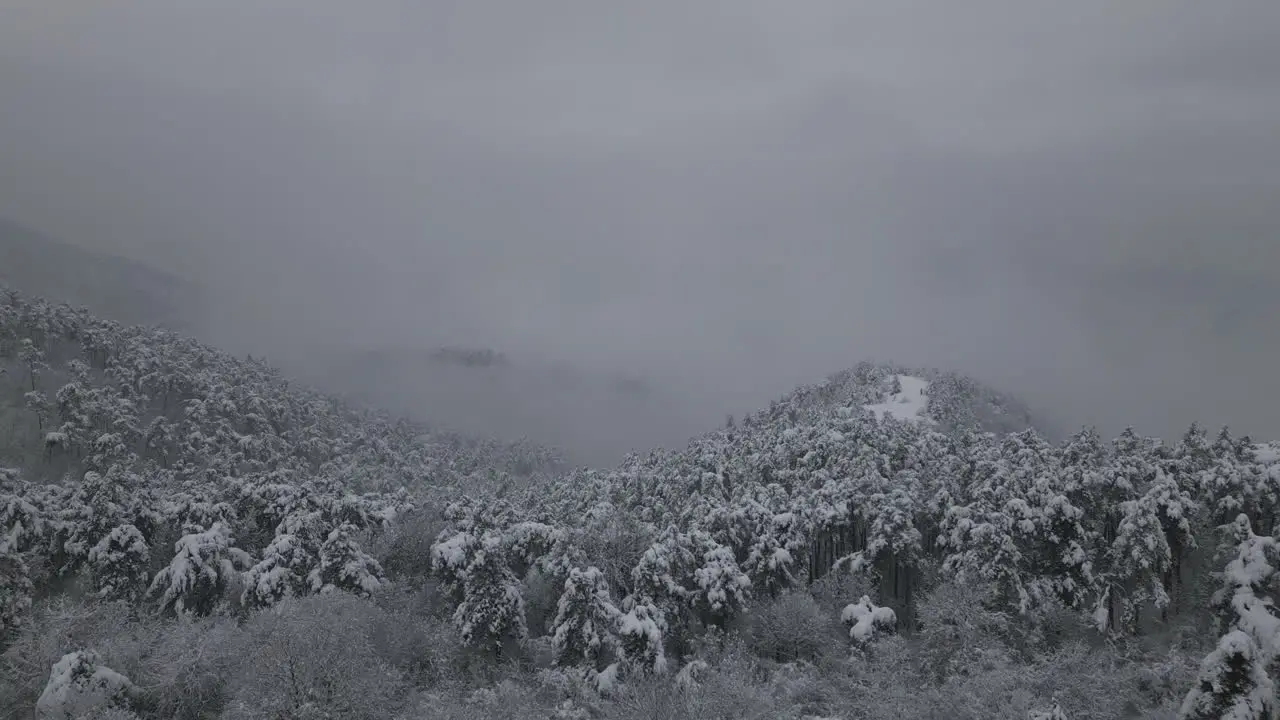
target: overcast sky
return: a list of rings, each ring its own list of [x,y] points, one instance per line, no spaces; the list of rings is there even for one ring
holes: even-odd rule
[[[723,406],[763,400],[867,357],[955,368],[1020,393],[1060,422],[1173,434],[1195,418],[1280,438],[1280,3],[1275,0],[969,0],[816,0],[451,2],[362,0],[116,0],[4,0],[0,13],[0,212],[73,242],[127,254],[206,282],[219,297],[217,338],[270,350],[336,337],[355,346],[405,341],[471,343],[694,385]]]

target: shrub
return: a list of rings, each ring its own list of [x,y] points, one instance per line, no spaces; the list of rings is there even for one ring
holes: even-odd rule
[[[233,694],[223,715],[227,720],[306,717],[385,718],[396,707],[404,689],[400,674],[378,655],[370,639],[376,622],[376,608],[368,602],[343,593],[284,600],[274,611],[257,614],[246,624],[242,666],[234,679]]]
[[[138,685],[145,689],[140,705],[153,717],[177,720],[199,720],[221,710],[227,699],[228,687],[243,662],[242,651],[246,638],[233,619],[225,616],[215,616],[210,618],[170,620],[149,627],[150,640],[135,676]]]
[[[758,657],[781,663],[793,662],[799,660],[814,662],[837,655],[840,651],[843,632],[833,615],[824,611],[810,594],[802,590],[790,590],[775,599],[758,603],[740,619],[737,627],[750,651]]]

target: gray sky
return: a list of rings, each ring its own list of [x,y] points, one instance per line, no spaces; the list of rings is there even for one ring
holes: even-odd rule
[[[1008,0],[855,2],[830,0],[447,2],[299,0],[5,1],[0,17],[0,212],[69,240],[131,255],[204,281],[218,291],[221,323],[209,332],[225,342],[277,351],[336,336],[354,346],[405,341],[472,343],[684,383],[712,420],[867,357],[957,368],[1020,393],[1060,422],[1173,434],[1194,419],[1280,437],[1275,377],[1280,348],[1280,4],[1273,0]]]

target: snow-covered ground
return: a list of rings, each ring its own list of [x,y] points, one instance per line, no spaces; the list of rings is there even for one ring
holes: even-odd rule
[[[927,421],[925,414],[928,398],[929,381],[918,377],[903,375],[897,375],[897,379],[901,387],[901,392],[891,394],[885,402],[866,406],[870,410],[881,420],[887,414],[901,420],[920,421]]]

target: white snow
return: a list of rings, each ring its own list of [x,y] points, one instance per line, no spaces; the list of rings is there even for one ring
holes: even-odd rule
[[[897,619],[894,611],[890,608],[874,605],[867,596],[863,596],[858,603],[851,604],[845,607],[841,616],[842,621],[852,625],[849,633],[851,638],[860,643],[866,642],[874,635],[877,629],[890,629],[896,626]]]
[[[1098,632],[1105,633],[1109,625],[1110,620],[1109,591],[1109,587],[1103,594],[1097,603],[1092,614],[1092,619]]]
[[[618,683],[619,667],[619,663],[615,662],[606,667],[603,671],[599,672],[596,677],[596,684],[597,692],[603,695],[611,693]]]
[[[1276,463],[1280,463],[1280,442],[1268,442],[1270,443],[1257,444],[1255,447],[1256,455],[1259,462],[1265,465]]]
[[[922,422],[928,420],[924,413],[927,405],[929,381],[915,376],[896,375],[897,380],[901,387],[901,392],[890,394],[885,402],[864,406],[876,415],[877,419],[882,419],[888,414],[900,420]]]
[[[91,651],[75,651],[65,655],[52,666],[49,679],[36,704],[35,717],[46,719],[79,717],[108,704],[132,688],[132,683],[120,673],[100,664],[98,655]]]

